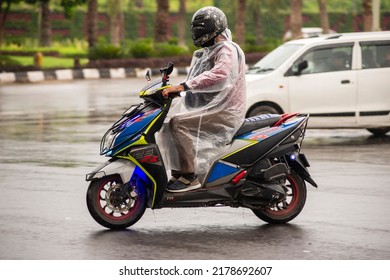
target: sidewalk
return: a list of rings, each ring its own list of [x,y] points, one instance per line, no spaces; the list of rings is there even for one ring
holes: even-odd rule
[[[45,81],[66,81],[82,79],[118,79],[140,77],[144,77],[148,69],[151,70],[152,75],[160,75],[160,70],[156,68],[148,68],[144,69],[138,68],[86,68],[84,69],[72,69],[52,70],[17,72],[0,72],[0,84],[23,83],[37,83]],[[169,76],[187,75],[189,67],[175,67],[171,75]]]

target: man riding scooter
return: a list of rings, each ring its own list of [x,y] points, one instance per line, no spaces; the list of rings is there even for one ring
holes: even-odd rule
[[[211,159],[219,154],[219,149],[228,143],[241,125],[245,116],[245,55],[239,46],[231,40],[231,34],[228,28],[225,14],[219,9],[215,7],[206,7],[197,11],[193,16],[191,24],[191,31],[194,45],[202,48],[194,52],[190,70],[186,81],[178,85],[166,88],[162,93],[166,99],[171,92],[190,91],[176,106],[177,110],[172,110],[162,131],[162,145],[165,149],[168,169],[171,169],[171,178],[168,183],[167,192],[182,192],[202,188],[198,176],[206,173],[210,166],[211,161],[204,158]],[[207,158],[203,155],[207,152]]]
[[[300,150],[305,133],[309,115],[296,113],[282,115],[270,114],[244,119],[245,105],[245,62],[242,50],[231,41],[223,12],[213,7],[207,7],[195,13],[192,23],[194,43],[204,47],[194,53],[191,70],[185,82],[177,86],[169,85],[169,76],[175,66],[171,63],[160,69],[162,78],[152,82],[147,73],[148,84],[143,87],[139,93],[142,103],[130,106],[102,137],[99,153],[110,158],[85,176],[90,183],[87,192],[86,200],[89,212],[96,222],[109,229],[122,229],[134,225],[143,215],[146,208],[216,207],[225,206],[250,208],[258,218],[269,223],[286,223],[295,218],[302,210],[306,200],[306,182],[316,186],[308,171],[309,162]],[[173,175],[168,185],[167,172],[170,168]],[[177,93],[187,89],[185,97]]]

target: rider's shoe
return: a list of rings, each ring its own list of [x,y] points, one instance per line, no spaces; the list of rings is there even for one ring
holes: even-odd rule
[[[181,176],[179,175],[180,176],[172,175],[168,182],[167,186],[169,186],[176,182]]]
[[[179,178],[177,178],[174,176],[172,176],[169,180],[167,184],[167,186],[169,186],[176,182]]]
[[[167,191],[172,192],[183,192],[193,190],[200,188],[201,188],[201,185],[197,177],[196,176],[193,178],[189,180],[181,176],[180,178],[175,181],[175,182],[168,186],[167,187]]]
[[[171,170],[171,177],[168,182],[167,185],[168,186],[172,185],[175,182],[182,176],[182,173],[180,171],[176,170]],[[191,173],[189,174],[187,175],[195,175]],[[186,174],[185,176],[187,177]]]

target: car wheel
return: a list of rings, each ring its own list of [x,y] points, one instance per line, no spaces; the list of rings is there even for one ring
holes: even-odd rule
[[[390,127],[385,127],[387,128],[372,128],[366,129],[375,136],[380,137],[378,136],[383,136],[388,132],[390,131]]]
[[[247,116],[247,117],[251,117],[263,114],[280,114],[280,112],[274,107],[270,105],[258,105],[250,110]]]

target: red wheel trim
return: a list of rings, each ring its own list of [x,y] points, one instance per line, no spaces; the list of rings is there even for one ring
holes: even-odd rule
[[[293,177],[289,176],[288,175],[288,180],[290,183],[292,191],[292,199],[288,205],[287,204],[287,208],[288,209],[275,211],[267,208],[266,211],[267,212],[271,214],[276,216],[280,216],[284,215],[288,213],[293,209],[295,208],[298,202],[298,192],[297,183],[295,179]]]
[[[99,188],[96,199],[97,199],[97,204],[100,212],[110,219],[115,220],[121,220],[126,219],[133,214],[136,208],[137,210],[137,205],[139,202],[137,199],[134,204],[134,205],[129,211],[127,214],[119,217],[116,217],[112,215],[105,212],[100,203],[101,199],[100,194],[102,190],[107,183],[111,182],[111,180],[107,180],[103,182]]]

